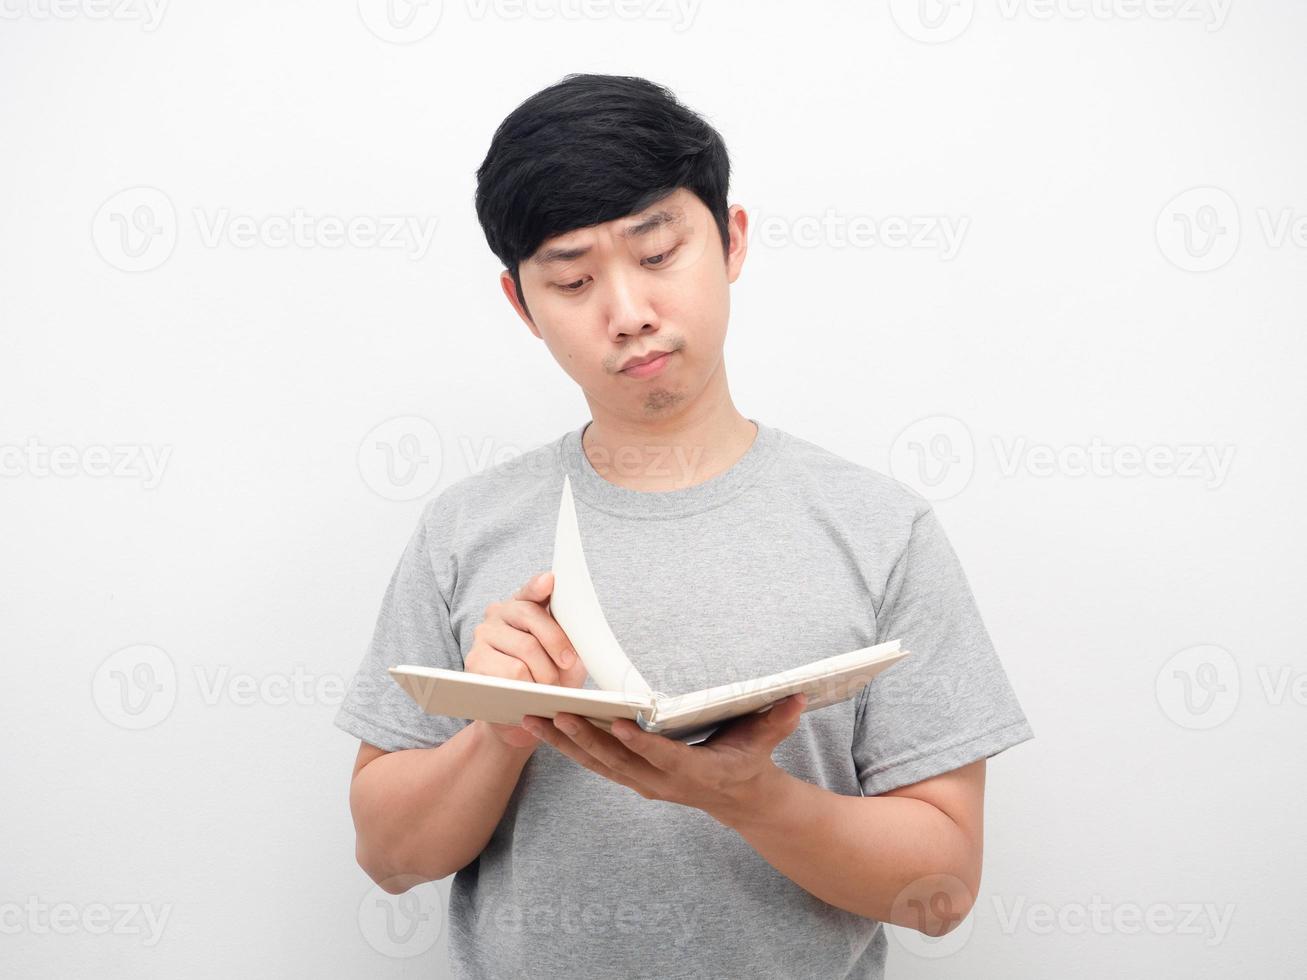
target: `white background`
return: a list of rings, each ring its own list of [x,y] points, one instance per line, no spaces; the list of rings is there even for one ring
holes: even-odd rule
[[[444,881],[395,899],[376,891],[355,864],[346,789],[357,742],[329,724],[424,500],[463,475],[552,439],[588,418],[581,395],[505,303],[472,207],[475,173],[498,123],[522,99],[572,70],[641,74],[667,84],[722,131],[735,163],[731,197],[754,215],[754,238],[734,299],[726,362],[740,411],[915,484],[935,499],[1037,738],[990,761],[984,889],[969,922],[937,944],[895,929],[888,974],[900,977],[1288,976],[1301,970],[1304,838],[1303,453],[1305,398],[1307,13],[1299,4],[1216,0],[817,4],[534,1],[528,8],[469,0],[403,10],[347,3],[142,4],[5,0],[0,28],[0,446],[4,868],[0,896],[4,972],[28,976],[445,976]],[[383,248],[360,226],[397,217],[434,233]],[[279,247],[279,230],[299,209],[319,237]],[[332,221],[355,231],[334,245]]]

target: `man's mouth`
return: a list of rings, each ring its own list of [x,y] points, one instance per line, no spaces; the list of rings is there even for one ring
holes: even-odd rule
[[[620,370],[626,370],[652,361],[668,353],[668,351],[658,350],[653,350],[639,357],[628,359],[622,366]]]
[[[621,369],[620,373],[633,377],[645,377],[660,372],[675,351],[657,351],[632,361]]]

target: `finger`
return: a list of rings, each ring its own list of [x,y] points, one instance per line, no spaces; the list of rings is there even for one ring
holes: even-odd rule
[[[557,685],[561,679],[556,665],[530,633],[523,632],[499,620],[487,620],[479,629],[478,635],[490,648],[492,652],[521,661],[526,667],[532,680],[538,683]]]
[[[523,748],[537,744],[536,738],[528,731],[523,729],[521,725],[516,725],[500,723],[488,723],[502,741],[512,747]]]
[[[528,629],[534,634],[548,653],[562,669],[568,669],[579,659],[569,638],[547,610],[546,600],[552,596],[556,578],[550,570],[537,575],[515,593],[514,598],[517,602],[508,604],[501,612],[506,613],[511,609],[528,618],[530,624],[514,622],[519,628]]]
[[[558,623],[535,602],[518,600],[502,604],[499,609],[499,616],[506,623],[535,637],[541,647],[561,669],[566,669],[576,662],[576,654],[569,638]]]
[[[537,737],[587,769],[612,781],[627,787],[649,799],[649,792],[635,780],[623,773],[617,771],[608,766],[584,749],[563,732],[558,730],[551,719],[537,716],[524,716],[523,725]],[[529,720],[534,718],[539,725],[528,725]]]
[[[556,715],[553,723],[555,728],[561,728],[561,724],[574,723],[578,729],[573,733],[561,732],[583,750],[609,769],[629,779],[648,784],[656,782],[662,774],[646,760],[628,749],[620,740],[600,729],[587,719],[571,713],[561,712]]]
[[[797,729],[803,706],[806,702],[806,696],[800,693],[777,701],[768,709],[734,721],[710,740],[710,744],[748,745],[771,751]]]
[[[514,599],[536,602],[542,602],[552,594],[553,582],[552,572],[547,571],[538,574],[531,579],[514,594]]]
[[[490,676],[535,683],[544,683],[535,680],[525,662],[515,657],[487,647],[479,654],[483,659],[479,665],[477,672]]]
[[[637,723],[628,719],[614,719],[611,731],[629,751],[638,755],[655,768],[664,773],[682,771],[687,761],[686,754],[695,750],[678,740],[669,738],[660,734],[643,730]]]
[[[775,703],[764,719],[764,727],[772,748],[778,745],[796,730],[807,701],[807,696],[800,692],[791,695]]]

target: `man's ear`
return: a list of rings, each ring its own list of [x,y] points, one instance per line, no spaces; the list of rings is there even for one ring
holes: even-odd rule
[[[741,205],[732,205],[728,210],[728,220],[729,246],[726,256],[728,283],[734,283],[740,274],[747,251],[748,215]]]
[[[532,332],[535,337],[542,339],[539,331],[534,324],[528,310],[518,298],[516,288],[513,277],[507,269],[501,271],[500,280],[502,290],[515,311]]]

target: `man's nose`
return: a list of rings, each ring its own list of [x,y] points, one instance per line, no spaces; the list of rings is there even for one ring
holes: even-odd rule
[[[607,276],[606,302],[610,337],[614,339],[650,331],[657,328],[657,320],[647,286],[638,275],[624,271]]]

